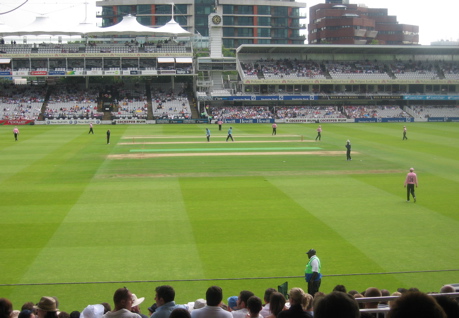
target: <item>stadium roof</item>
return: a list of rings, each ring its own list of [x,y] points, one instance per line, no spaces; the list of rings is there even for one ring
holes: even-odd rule
[[[128,15],[123,17],[122,21],[112,26],[101,28],[97,28],[97,27],[90,31],[85,32],[88,35],[152,35],[157,33],[157,29],[148,27],[141,24],[137,21],[136,16]]]
[[[391,45],[312,45],[308,44],[300,45],[258,45],[245,44],[237,48],[236,52],[240,54],[284,54],[288,53],[299,54],[380,54],[428,54],[459,55],[459,46],[439,46]]]
[[[76,26],[64,26],[56,23],[48,17],[44,16],[38,16],[33,23],[21,28],[13,28],[0,23],[0,36],[36,35],[91,35],[95,36],[118,35],[133,35],[137,36],[142,35],[165,35],[190,36],[191,33],[182,28],[173,18],[165,25],[158,28],[153,28],[145,26],[139,23],[135,16],[129,15],[123,17],[122,21],[112,26],[101,28],[91,23],[83,22]]]

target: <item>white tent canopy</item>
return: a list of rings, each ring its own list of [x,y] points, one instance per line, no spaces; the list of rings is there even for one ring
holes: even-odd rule
[[[37,16],[34,21],[30,24],[24,27],[18,29],[14,29],[9,32],[4,32],[4,35],[20,35],[18,36],[25,35],[76,35],[81,34],[74,29],[72,30],[67,26],[58,24],[50,19],[49,17],[45,16]]]
[[[192,34],[191,33],[182,28],[173,18],[165,25],[156,29],[157,33],[162,35],[166,34],[167,35],[186,36],[190,36]]]
[[[153,35],[157,32],[155,28],[146,27],[138,22],[135,16],[129,15],[123,17],[122,21],[112,26],[107,27],[103,28],[97,28],[91,31],[84,32],[87,35],[92,35],[96,36],[101,35]]]
[[[13,28],[7,25],[6,25],[2,22],[0,22],[0,36],[6,36],[13,31]]]
[[[157,28],[153,28],[145,26],[139,23],[135,16],[130,15],[123,17],[122,21],[113,26],[101,28],[92,23],[84,22],[76,26],[59,25],[48,17],[44,16],[38,16],[33,23],[21,28],[13,28],[0,23],[0,36],[6,36],[41,35],[77,35],[100,36],[126,35],[139,36],[153,36],[157,35],[164,36],[191,36],[192,34],[181,27],[173,18],[164,26]]]

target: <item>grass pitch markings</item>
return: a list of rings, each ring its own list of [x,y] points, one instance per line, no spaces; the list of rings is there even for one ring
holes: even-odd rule
[[[241,151],[248,150],[252,151],[257,150],[267,151],[286,150],[320,150],[323,148],[317,147],[280,147],[276,148],[270,147],[261,147],[257,148],[248,148],[250,149],[244,148],[190,148],[184,149],[186,148],[172,149],[132,149],[128,152],[134,153],[161,152],[179,152],[198,151],[202,152],[211,151]]]
[[[269,156],[278,155],[309,155],[332,156],[341,156],[345,154],[345,151],[297,151],[293,152],[231,152],[201,153],[168,153],[164,154],[158,153],[143,153],[121,154],[114,154],[106,156],[109,159],[143,159],[165,157],[179,157],[202,156],[258,156],[271,155]],[[358,152],[353,152],[356,154]]]
[[[154,144],[158,145],[163,144],[210,144],[221,143],[225,143],[227,142],[223,140],[221,141],[213,141],[209,142],[202,140],[204,141],[187,141],[167,142],[163,141],[163,142],[125,142],[119,143],[116,145],[131,145],[135,144],[142,145],[150,145]],[[237,141],[237,143],[278,143],[299,142],[316,142],[313,140],[306,140],[302,141],[298,140],[258,140],[260,141],[252,140],[250,141],[248,140],[244,141]]]
[[[175,139],[179,138],[184,139],[201,138],[206,135],[204,134],[200,135],[166,135],[142,136],[124,136],[120,138],[122,139]],[[260,134],[240,135],[238,134],[233,136],[235,138],[240,138],[263,137],[269,137],[273,138],[286,137],[294,137],[301,138],[301,135],[287,135],[279,134],[275,136],[273,136],[270,134],[262,135],[264,134]],[[220,134],[216,133],[211,136],[225,136],[228,134],[225,132]]]

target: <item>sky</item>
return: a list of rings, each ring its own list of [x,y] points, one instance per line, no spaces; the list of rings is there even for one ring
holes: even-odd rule
[[[459,0],[437,0],[433,1],[423,0],[350,0],[350,3],[363,4],[371,8],[387,8],[389,15],[396,15],[399,23],[418,25],[420,28],[420,44],[429,46],[432,42],[442,40],[459,41],[459,21],[458,17],[459,7]],[[86,7],[84,3],[87,2],[87,21],[101,23],[96,18],[96,11],[101,12],[101,7],[97,8],[95,4],[97,0],[30,0],[16,11],[6,14],[1,13],[11,10],[28,0],[5,0],[0,2],[0,22],[15,27],[24,26],[33,22],[36,16],[41,15],[46,15],[56,20],[63,25],[67,24],[76,25],[85,20]],[[309,15],[309,7],[323,2],[324,4],[325,0],[315,0],[311,1],[305,0],[301,0],[307,4],[306,15]],[[433,10],[433,5],[441,9]]]

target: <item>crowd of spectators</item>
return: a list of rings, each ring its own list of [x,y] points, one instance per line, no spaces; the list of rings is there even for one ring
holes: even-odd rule
[[[76,85],[57,85],[52,87],[51,92],[46,107],[44,115],[45,118],[60,118],[64,119],[73,118],[90,118],[101,117],[102,113],[97,113],[97,106],[99,90],[96,86],[90,89],[85,89]]]
[[[140,307],[145,297],[139,298],[126,287],[120,288],[115,291],[112,301],[107,299],[102,303],[90,305],[84,308],[73,308],[67,311],[61,311],[58,297],[44,296],[37,302],[28,301],[21,305],[14,306],[8,298],[0,298],[0,318],[149,318],[288,318],[292,317],[321,318],[453,318],[459,317],[459,305],[457,301],[459,294],[452,285],[445,285],[441,288],[439,293],[424,293],[415,288],[406,289],[400,288],[391,294],[388,290],[370,287],[360,292],[356,290],[347,290],[344,285],[337,285],[327,294],[323,292],[317,292],[313,295],[307,294],[300,288],[296,287],[289,290],[288,294],[282,293],[273,288],[267,288],[261,298],[248,290],[243,290],[237,295],[223,299],[223,290],[218,286],[210,286],[205,293],[205,297],[183,304],[177,304],[175,300],[175,289],[167,284],[155,288],[155,302],[148,308],[148,312],[142,313]],[[108,303],[113,301],[113,307]]]
[[[240,62],[244,73],[246,76],[255,75],[264,78],[273,76],[281,78],[289,76],[315,78],[320,76],[323,77],[323,73],[318,62],[293,59],[280,59],[276,60],[272,59],[262,59],[252,62]]]
[[[459,107],[455,106],[451,106],[447,107],[443,106],[443,107],[436,106],[432,106],[412,105],[414,106],[410,106],[410,111],[413,115],[414,116],[418,118],[425,118],[425,119],[433,117],[459,117]]]
[[[0,94],[0,119],[36,119],[40,113],[42,104],[43,104],[45,97],[45,92],[41,87],[27,86],[27,87],[4,83],[1,85]]]
[[[347,118],[408,118],[412,116],[398,106],[370,106],[367,105],[363,106],[347,106],[343,108]]]
[[[224,107],[210,107],[210,113],[213,118],[236,119],[258,119],[271,118],[275,118],[271,111],[270,111],[269,107],[265,106],[255,106],[251,107],[239,106],[230,107],[226,106]]]
[[[292,107],[275,107],[276,113],[276,118],[280,119],[289,118],[345,118],[345,116],[342,112],[338,110],[338,107],[334,106],[296,106]]]

